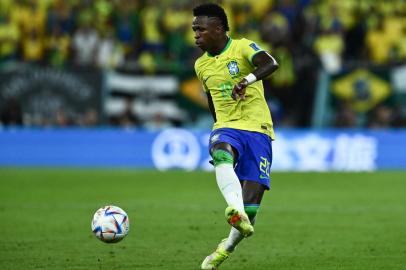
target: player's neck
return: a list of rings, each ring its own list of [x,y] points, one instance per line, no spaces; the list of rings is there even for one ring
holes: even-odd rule
[[[209,52],[210,55],[215,56],[221,54],[227,45],[230,39],[230,37],[226,35],[218,44],[218,46],[217,46],[210,51]]]

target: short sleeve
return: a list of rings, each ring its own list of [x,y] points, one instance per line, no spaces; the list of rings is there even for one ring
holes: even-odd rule
[[[252,64],[252,58],[259,52],[264,51],[258,44],[250,40],[244,38],[240,40],[241,44],[242,55]]]

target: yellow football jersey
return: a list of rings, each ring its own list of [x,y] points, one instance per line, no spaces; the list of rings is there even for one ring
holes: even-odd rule
[[[253,71],[255,67],[252,63],[252,59],[255,54],[262,51],[256,43],[247,39],[233,40],[230,38],[226,46],[219,55],[213,56],[207,52],[195,61],[195,70],[198,78],[202,83],[206,92],[209,92],[212,98],[215,111],[216,122],[214,123],[213,130],[221,128],[231,128],[259,132],[269,135],[274,140],[274,135],[272,119],[267,103],[264,97],[264,91],[262,81],[258,81],[248,86],[246,90],[246,100],[233,100],[231,94],[233,87],[247,75]]]

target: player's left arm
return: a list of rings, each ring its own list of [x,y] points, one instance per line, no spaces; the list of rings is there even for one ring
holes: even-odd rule
[[[252,57],[252,62],[256,68],[253,72],[244,77],[241,81],[234,86],[232,93],[232,97],[235,101],[238,97],[244,101],[245,97],[246,87],[251,84],[258,80],[261,80],[269,76],[278,69],[279,66],[277,62],[268,52],[264,51],[260,51]]]

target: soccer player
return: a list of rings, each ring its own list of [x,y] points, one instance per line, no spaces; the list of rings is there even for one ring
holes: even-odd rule
[[[218,186],[228,205],[225,212],[226,219],[232,227],[228,237],[220,242],[215,252],[206,257],[202,264],[200,269],[217,269],[222,262],[228,258],[241,240],[252,235],[254,231],[253,225],[265,190],[270,189],[270,180],[269,176],[272,159],[272,141],[274,137],[273,125],[269,109],[265,100],[262,79],[266,78],[278,68],[278,64],[270,54],[260,48],[255,42],[245,39],[233,39],[226,34],[229,29],[227,17],[223,8],[216,4],[203,4],[193,8],[193,18],[192,28],[195,34],[196,45],[204,51],[203,55],[196,60],[195,71],[204,88],[207,95],[209,107],[214,119],[214,126],[210,137],[209,150],[212,157]]]

